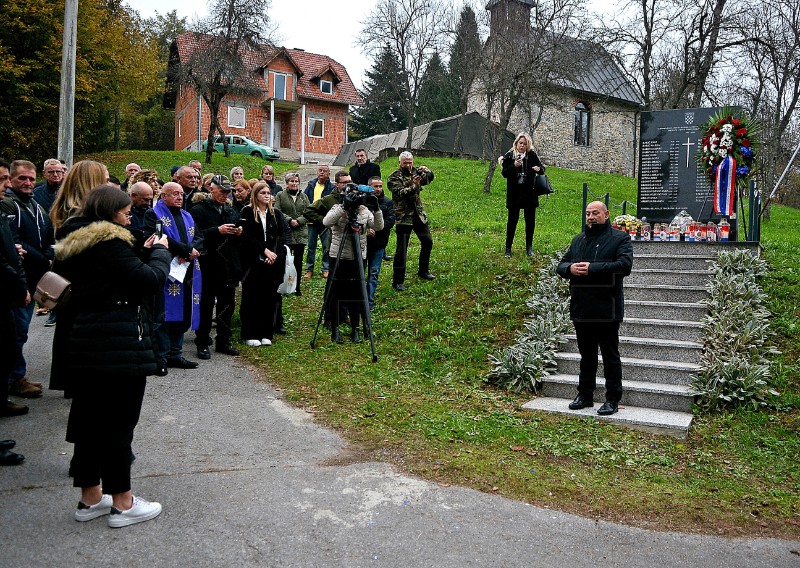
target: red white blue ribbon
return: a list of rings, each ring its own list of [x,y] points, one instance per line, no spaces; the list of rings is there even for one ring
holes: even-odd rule
[[[716,214],[728,216],[734,213],[735,182],[736,174],[736,161],[732,156],[728,155],[717,168],[715,184],[714,185],[714,211]]]

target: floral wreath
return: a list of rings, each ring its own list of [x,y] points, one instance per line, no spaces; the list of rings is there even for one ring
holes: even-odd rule
[[[717,178],[717,171],[721,163],[729,156],[735,160],[735,181],[737,186],[742,187],[746,185],[749,176],[753,174],[757,166],[755,159],[760,143],[758,136],[760,132],[760,124],[743,114],[735,115],[735,110],[726,106],[700,127],[703,133],[702,146],[697,158],[699,165],[713,184]]]

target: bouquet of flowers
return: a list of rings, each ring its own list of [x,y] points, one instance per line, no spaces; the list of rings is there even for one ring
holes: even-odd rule
[[[628,232],[632,229],[638,232],[641,232],[642,220],[628,214],[616,216],[613,220],[612,225],[616,226],[619,229]]]
[[[733,198],[736,188],[745,189],[749,176],[754,173],[756,165],[755,159],[760,143],[758,139],[760,128],[757,122],[742,114],[736,115],[734,110],[726,106],[711,118],[701,127],[703,134],[702,145],[697,157],[700,166],[714,186],[715,192],[715,213],[732,214]]]

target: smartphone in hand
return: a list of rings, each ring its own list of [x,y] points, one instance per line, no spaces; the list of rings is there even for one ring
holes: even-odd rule
[[[156,238],[159,239],[163,236],[163,225],[162,221],[158,220],[155,224],[155,230]]]

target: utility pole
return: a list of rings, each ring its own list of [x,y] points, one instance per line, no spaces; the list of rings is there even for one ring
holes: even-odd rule
[[[62,56],[61,85],[59,113],[58,146],[58,158],[64,160],[69,168],[73,161],[74,115],[76,45],[77,28],[78,0],[65,0],[64,25]]]

